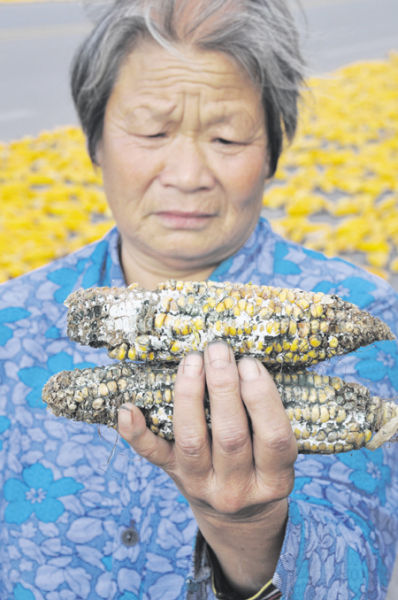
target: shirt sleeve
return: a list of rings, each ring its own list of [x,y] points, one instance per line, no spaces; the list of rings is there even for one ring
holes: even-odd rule
[[[272,581],[267,582],[261,590],[251,596],[246,598],[236,593],[228,584],[224,579],[217,561],[210,548],[207,544],[200,531],[198,530],[195,546],[192,575],[187,582],[187,600],[280,600],[281,594]]]

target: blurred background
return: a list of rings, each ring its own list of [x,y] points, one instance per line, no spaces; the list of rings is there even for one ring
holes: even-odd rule
[[[294,144],[284,154],[276,178],[264,195],[264,213],[280,233],[315,250],[349,259],[388,279],[398,290],[398,181],[396,175],[398,168],[398,1],[391,0],[292,0],[302,34],[303,48],[308,64],[308,88],[303,94],[301,125]],[[75,49],[88,31],[104,0],[88,0],[61,2],[21,2],[17,0],[0,0],[0,73],[2,84],[0,99],[0,197],[2,201],[0,224],[0,281],[22,274],[101,236],[112,224],[102,191],[100,174],[94,171],[88,160],[70,97],[68,83],[69,65]]]
[[[309,83],[303,97],[302,120],[296,141],[285,153],[275,180],[264,195],[264,213],[280,233],[314,249],[349,259],[387,279],[398,289],[398,1],[392,0],[301,0],[301,10],[295,7],[308,66]],[[101,188],[101,177],[90,165],[70,97],[68,83],[69,65],[75,49],[89,30],[100,3],[95,0],[59,2],[20,2],[16,0],[0,0],[0,239],[0,281],[22,274],[99,237],[113,224]],[[397,568],[387,600],[398,600],[398,572]]]

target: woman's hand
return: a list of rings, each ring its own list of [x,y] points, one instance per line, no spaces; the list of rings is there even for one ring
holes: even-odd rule
[[[192,353],[186,356],[179,365],[174,394],[174,427],[175,443],[168,442],[156,436],[147,428],[141,411],[135,407],[119,413],[119,432],[141,456],[164,469],[173,479],[190,504],[202,533],[216,555],[225,575],[236,588],[244,593],[256,592],[272,576],[280,553],[287,514],[287,498],[295,480],[293,467],[297,454],[297,446],[290,424],[273,381],[261,363],[251,358],[242,358],[237,365],[230,347],[223,342],[214,342],[207,347],[204,354]],[[212,427],[210,436],[206,423],[203,403],[205,382],[209,393]]]

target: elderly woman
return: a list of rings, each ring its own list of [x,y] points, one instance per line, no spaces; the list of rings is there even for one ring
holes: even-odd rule
[[[189,353],[180,363],[175,386],[174,443],[152,434],[136,406],[119,412],[119,430],[125,441],[117,440],[109,466],[114,437],[87,425],[57,419],[42,409],[41,387],[52,373],[77,366],[107,363],[102,351],[79,348],[65,337],[65,297],[76,288],[102,285],[124,286],[135,281],[149,290],[166,279],[251,282],[312,290],[337,291],[349,300],[350,283],[363,289],[362,307],[381,317],[397,332],[398,306],[396,295],[387,284],[343,261],[331,260],[279,238],[260,215],[265,182],[274,174],[284,139],[294,135],[302,67],[295,28],[284,0],[119,0],[110,5],[76,55],[72,73],[73,96],[85,132],[92,161],[102,169],[106,195],[117,225],[103,240],[2,287],[3,349],[0,431],[2,435],[2,553],[1,598],[64,600],[78,598],[161,599],[256,598],[383,599],[392,567],[397,536],[398,487],[396,478],[397,448],[387,446],[373,453],[363,450],[336,456],[297,457],[296,441],[272,379],[260,362],[246,357],[236,363],[229,346],[221,342],[211,344],[203,354]],[[398,357],[396,342],[386,342],[323,367],[324,371],[364,381],[374,392],[387,397],[397,393],[398,380],[388,368]],[[205,382],[211,399],[212,433],[208,433],[203,405]]]

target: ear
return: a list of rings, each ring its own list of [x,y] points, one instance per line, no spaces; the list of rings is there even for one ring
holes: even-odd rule
[[[95,154],[93,158],[93,163],[97,166],[101,168],[102,167],[103,157],[103,144],[102,139],[101,137],[97,144],[95,150]]]

